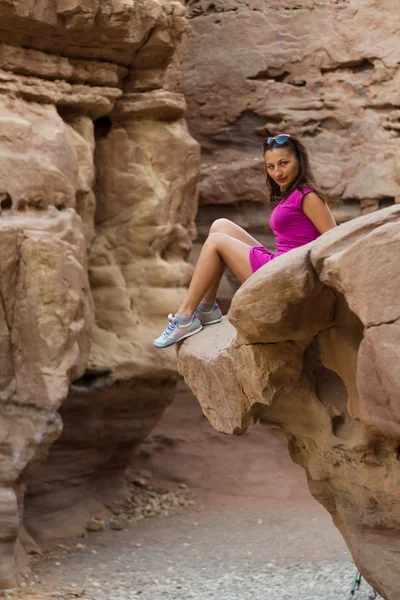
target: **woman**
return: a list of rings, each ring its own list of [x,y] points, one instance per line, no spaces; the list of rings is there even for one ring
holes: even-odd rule
[[[256,270],[276,257],[292,249],[313,241],[323,233],[336,226],[334,218],[316,184],[310,168],[307,149],[295,138],[284,133],[273,138],[269,137],[263,144],[264,157],[271,204],[274,208],[270,220],[270,225],[276,237],[276,253],[271,252],[239,226],[226,219],[217,219],[211,227],[209,235],[202,249],[184,300],[175,316],[169,315],[169,324],[161,336],[154,341],[154,345],[161,348],[169,346],[200,331],[204,325],[208,325],[218,322],[222,319],[222,314],[216,302],[218,287],[225,269],[227,265],[243,284]]]

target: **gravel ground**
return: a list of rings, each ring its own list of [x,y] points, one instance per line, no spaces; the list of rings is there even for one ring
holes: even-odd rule
[[[292,566],[274,565],[266,566],[263,571],[254,571],[250,568],[245,572],[232,568],[222,572],[218,568],[211,573],[206,569],[200,573],[193,574],[192,578],[173,576],[173,572],[158,579],[146,577],[137,579],[132,589],[97,592],[93,592],[89,597],[94,600],[127,600],[133,598],[140,598],[144,600],[181,600],[185,599],[202,600],[264,600],[311,600],[324,598],[326,600],[344,600],[349,598],[350,585],[354,572],[352,565],[340,563],[323,566],[300,563]],[[364,582],[354,598],[366,600],[372,595],[370,586]]]
[[[23,593],[9,594],[4,597],[32,600],[83,598],[89,600],[251,600],[345,600],[349,598],[355,570],[343,541],[331,523],[328,515],[299,511],[280,512],[247,507],[245,512],[233,506],[179,508],[170,516],[143,520],[129,525],[121,531],[104,531],[100,533],[90,533],[85,539],[77,540],[69,547],[63,545],[58,554],[51,551],[35,570],[35,576]],[[372,592],[370,586],[363,580],[360,590],[355,593],[354,600],[368,600]]]

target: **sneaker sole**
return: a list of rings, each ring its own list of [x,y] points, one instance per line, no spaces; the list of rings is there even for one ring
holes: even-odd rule
[[[184,340],[185,339],[201,331],[203,327],[203,325],[202,324],[199,328],[183,336],[178,340],[174,341],[167,345],[163,346],[157,346],[154,342],[154,346],[161,349],[169,347]]]
[[[223,316],[222,316],[219,318],[211,321],[205,322],[207,323],[202,323],[203,327],[204,326],[215,324],[221,322],[223,318]]]

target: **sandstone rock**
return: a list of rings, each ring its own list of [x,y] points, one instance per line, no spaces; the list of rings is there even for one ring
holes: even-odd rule
[[[54,2],[44,0],[28,5],[12,0],[0,3],[0,18],[2,23],[1,42],[74,58],[83,58],[129,65],[136,53],[141,53],[145,57],[150,56],[149,61],[152,67],[164,65],[166,67],[185,26],[184,13],[181,3],[177,1],[165,2],[165,0],[137,0],[133,3],[121,3],[115,0],[105,2],[93,1],[78,2],[67,0],[58,0]]]
[[[110,518],[109,501],[127,498],[128,490],[124,473],[133,453],[173,398],[177,375],[174,351],[156,355],[152,342],[164,325],[166,316],[180,301],[192,268],[186,264],[194,231],[199,163],[199,145],[189,136],[184,118],[185,102],[169,70],[167,89],[162,89],[164,77],[187,26],[182,2],[163,0],[88,2],[40,0],[36,3],[0,2],[0,219],[2,262],[0,270],[0,428],[7,443],[2,446],[0,477],[0,587],[15,586],[24,560],[21,543],[29,549],[34,543],[24,528],[24,523],[36,540],[82,532],[92,513],[102,521]],[[94,291],[94,306],[88,276]]]
[[[156,90],[146,93],[133,93],[124,95],[122,102],[118,103],[114,113],[114,117],[119,120],[129,118],[151,118],[162,121],[173,121],[183,117],[186,109],[186,105],[183,95],[173,93],[163,90]]]
[[[400,307],[387,302],[387,298],[395,297],[400,285],[400,279],[398,273],[397,258],[400,247],[400,228],[398,223],[384,225],[357,242],[347,250],[342,251],[340,258],[334,255],[325,260],[323,272],[321,279],[328,285],[342,292],[346,289],[349,306],[359,317],[366,327],[394,321],[400,318]]]
[[[95,119],[108,114],[112,109],[116,101],[121,95],[121,91],[115,88],[101,87],[92,87],[81,84],[70,84],[66,82],[58,82],[44,81],[38,78],[16,75],[0,70],[0,94],[11,93],[28,101],[43,104],[49,104],[57,106],[60,111],[86,114]]]
[[[191,388],[202,405],[203,411],[215,428],[226,433],[243,433],[257,418],[254,412],[254,405],[270,405],[275,397],[283,390],[293,390],[300,375],[303,352],[306,344],[290,342],[258,345],[237,343],[235,328],[225,320],[208,330],[206,329],[187,341],[179,347],[179,368],[186,382]]]
[[[87,531],[94,532],[102,531],[105,529],[105,525],[103,520],[95,518],[91,518],[87,523],[86,526]]]
[[[396,206],[363,217],[342,225],[327,232],[314,243],[311,252],[311,258],[313,265],[320,276],[325,260],[334,254],[338,254],[347,249],[349,245],[354,243],[361,239],[379,226],[391,223],[396,223],[400,218],[400,208]]]
[[[207,417],[215,428],[226,433],[240,433],[257,420],[269,427],[279,427],[286,433],[292,458],[306,470],[310,491],[327,509],[344,537],[361,572],[385,599],[396,600],[400,593],[399,581],[398,540],[400,528],[399,493],[400,469],[398,452],[400,435],[398,403],[399,387],[398,349],[400,324],[397,311],[397,272],[391,259],[397,252],[399,208],[391,208],[361,218],[330,231],[308,247],[290,252],[261,269],[243,285],[234,298],[230,314],[239,334],[226,322],[215,325],[186,340],[179,348],[179,368],[188,384],[197,396]],[[324,322],[321,298],[322,290],[329,295],[330,308]],[[316,269],[307,271],[307,255]],[[304,309],[309,301],[314,311]]]
[[[0,68],[9,71],[23,75],[38,76],[45,79],[56,80],[62,79],[66,81],[113,87],[119,87],[122,79],[127,73],[127,69],[116,64],[104,62],[70,59],[57,54],[53,55],[35,50],[18,47],[6,44],[0,44]]]
[[[96,202],[93,189],[95,181],[94,148],[95,148],[94,129],[94,125],[91,119],[86,116],[82,115],[80,116],[70,117],[66,125],[66,135],[74,151],[77,168],[76,191],[75,190],[76,205],[76,209],[83,222],[83,230],[87,246],[89,249],[95,236],[94,217],[96,206]]]
[[[87,278],[85,248],[83,236],[80,230],[80,220],[72,209],[63,213],[54,212],[41,219],[22,217],[0,222],[1,238],[6,250],[2,254],[4,258],[0,274],[2,291],[4,323],[7,328],[11,349],[13,374],[16,379],[14,388],[9,396],[16,394],[19,403],[31,404],[34,397],[37,407],[46,409],[57,408],[66,395],[71,379],[79,377],[84,371],[88,359],[92,324],[92,301]]]
[[[261,235],[268,212],[263,217],[264,207],[268,202],[261,146],[263,138],[286,132],[301,138],[310,151],[313,171],[339,223],[400,202],[400,164],[398,81],[399,77],[398,14],[392,2],[377,3],[358,0],[323,2],[307,0],[272,1],[250,0],[187,0],[189,23],[180,90],[184,93],[188,106],[187,117],[190,131],[202,148],[198,225],[203,241],[213,220],[221,216],[231,218],[272,250],[271,240]],[[221,293],[222,304],[227,305],[231,299],[230,287],[227,281]]]
[[[121,107],[116,116],[123,114],[123,122],[116,120],[106,138],[98,140],[96,147],[96,161],[99,174],[96,185],[96,208],[97,236],[91,250],[90,261],[90,277],[97,310],[97,325],[90,368],[96,370],[112,369],[119,378],[172,376],[175,372],[175,353],[173,349],[161,354],[153,347],[153,340],[165,325],[166,315],[176,310],[191,274],[191,268],[184,260],[189,255],[196,204],[196,190],[199,166],[199,151],[197,143],[190,137],[183,120],[165,121],[162,113],[155,121],[134,110],[132,96],[127,96],[128,112]],[[146,93],[143,100],[154,98],[153,93]],[[156,98],[165,97],[160,93]]]
[[[164,326],[168,312],[176,310],[191,273],[191,268],[186,262],[194,233],[194,221],[199,164],[199,147],[189,135],[183,116],[185,105],[182,95],[161,89],[139,94],[132,84],[141,69],[158,71],[158,87],[172,47],[182,33],[182,5],[178,11],[175,3],[152,2],[148,7],[145,24],[159,22],[157,35],[149,39],[150,48],[144,64],[136,61],[130,65],[130,75],[124,83],[127,90],[108,117],[100,118],[91,127],[86,107],[81,105],[81,113],[66,112],[67,135],[79,164],[76,180],[77,207],[83,219],[89,251],[89,273],[96,309],[96,325],[93,331],[91,354],[85,375],[73,384],[70,394],[60,410],[64,425],[63,435],[50,451],[48,460],[30,479],[26,520],[37,539],[79,532],[88,520],[88,511],[110,517],[105,506],[113,498],[123,499],[127,493],[124,471],[134,451],[149,432],[173,397],[177,376],[174,349],[161,354],[154,349],[153,340]],[[62,481],[58,472],[60,461],[67,461]],[[55,517],[61,510],[65,516],[63,526]],[[94,168],[97,174],[93,196]],[[90,159],[94,145],[94,164]],[[94,198],[96,202],[93,222]]]
[[[400,439],[400,418],[398,402],[398,393],[400,382],[400,375],[398,365],[398,352],[400,340],[400,320],[391,324],[368,328],[360,345],[357,376],[357,386],[370,424],[391,438]]]
[[[247,342],[255,343],[262,342],[269,343],[288,340],[305,340],[311,338],[322,329],[328,328],[333,323],[335,302],[334,294],[318,280],[310,260],[310,243],[276,258],[269,264],[259,270],[237,291],[228,316],[242,338]],[[247,318],[251,310],[251,319]]]
[[[2,258],[0,273],[2,364],[4,368],[2,378],[0,427],[7,442],[2,448],[1,473],[3,505],[2,514],[6,515],[11,527],[1,544],[0,584],[6,588],[15,580],[17,567],[14,562],[14,548],[23,514],[23,481],[35,465],[44,459],[50,445],[60,435],[61,423],[57,410],[67,395],[71,380],[82,375],[89,357],[93,319],[92,299],[87,277],[85,247],[80,220],[73,209],[61,213],[54,209],[40,218],[21,216],[0,219]],[[16,490],[20,498],[16,504]],[[6,530],[0,526],[2,535]],[[9,488],[12,481],[15,489]]]
[[[350,311],[344,297],[339,295],[335,310],[334,325],[318,333],[318,343],[321,360],[325,367],[338,374],[346,389],[347,396],[345,399],[343,409],[346,409],[352,419],[358,419],[367,422],[367,414],[364,406],[360,399],[359,391],[354,374],[357,370],[357,364],[359,360],[359,349],[364,329],[362,324],[355,314]],[[336,384],[330,379],[327,384],[327,392],[330,403],[335,393]]]
[[[327,285],[345,295],[348,305],[365,327],[363,340],[358,336],[356,353],[352,352],[353,373],[357,372],[357,389],[354,376],[350,385],[352,390],[349,396],[349,413],[355,418],[359,418],[388,436],[397,438],[399,434],[399,418],[396,407],[397,379],[393,353],[396,346],[399,312],[396,302],[392,302],[388,299],[396,297],[399,286],[397,262],[399,229],[400,207],[392,207],[364,217],[333,230],[315,242],[311,252],[311,259],[322,281]],[[348,355],[349,345],[347,341],[341,352],[342,357]],[[387,400],[382,404],[374,399],[382,395]],[[354,361],[358,353],[358,368]],[[336,370],[343,376],[336,363]],[[339,331],[348,330],[347,325]]]
[[[380,6],[355,0],[341,4],[319,3],[302,0],[285,4],[239,1],[198,2],[188,1],[189,22],[187,50],[183,64],[182,90],[188,100],[188,120],[191,131],[205,150],[208,162],[236,172],[237,185],[231,196],[231,203],[242,200],[252,179],[254,191],[253,202],[258,202],[263,180],[253,169],[252,159],[261,158],[261,142],[263,137],[287,131],[304,138],[313,156],[313,166],[320,184],[325,190],[334,209],[343,206],[342,218],[359,215],[375,199],[375,208],[386,199],[399,199],[397,122],[397,80],[400,75],[398,67],[397,16],[391,3]],[[207,196],[210,174],[206,186],[201,188],[200,199],[208,204],[214,201]],[[372,22],[379,25],[367,39],[364,30]],[[384,43],[374,42],[384,31]],[[247,169],[242,167],[244,157],[250,159]],[[230,186],[228,172],[222,185]],[[214,173],[215,189],[220,176]]]
[[[243,158],[241,153],[230,150],[229,156],[215,153],[212,157],[205,156],[205,160],[202,165],[201,176],[201,187],[200,206],[204,205],[210,209],[215,203],[220,211],[223,207],[218,205],[230,204],[249,203],[249,209],[255,210],[261,208],[268,213],[268,209],[265,186],[265,170],[262,152],[246,154]],[[254,230],[254,224],[250,223],[251,229]],[[220,164],[223,158],[227,160]]]
[[[200,402],[204,413],[216,429],[228,433],[239,433],[245,431],[248,426],[254,422],[250,412],[251,402],[244,394],[240,386],[233,359],[228,351],[236,336],[236,331],[228,321],[224,321],[209,330],[205,330],[196,335],[197,340],[188,339],[187,343],[179,347],[179,368],[181,374]],[[195,352],[191,349],[195,347]]]
[[[96,307],[96,323],[92,338],[92,350],[85,375],[73,384],[68,398],[60,409],[64,430],[58,442],[51,448],[47,462],[30,477],[25,520],[37,539],[78,533],[88,520],[88,511],[98,514],[102,509],[106,520],[110,513],[103,507],[113,498],[125,498],[127,493],[124,471],[134,451],[149,432],[173,398],[177,376],[175,351],[171,350],[161,355],[154,349],[153,340],[165,325],[166,315],[179,301],[192,270],[183,260],[189,253],[195,206],[199,159],[197,145],[188,134],[183,119],[172,121],[137,118],[134,110],[131,116],[124,113],[123,126],[116,117],[108,132],[97,137],[95,155],[97,171],[95,233],[89,256],[89,275]],[[71,133],[74,145],[84,158],[80,180],[89,190],[91,181],[90,150],[91,130],[84,123],[73,120]],[[63,480],[59,475],[60,460],[65,464]],[[65,515],[61,525],[59,518],[61,512]]]
[[[18,509],[9,507],[5,510],[14,511],[13,529],[2,546],[0,564],[0,586],[9,587],[19,568],[14,559],[14,548],[18,536],[29,552],[33,542],[23,529],[25,481],[38,463],[45,459],[49,447],[61,433],[62,425],[57,409],[68,394],[70,382],[83,374],[89,358],[94,317],[93,303],[87,275],[86,245],[81,221],[76,212],[78,191],[87,184],[86,192],[90,195],[91,177],[84,181],[85,162],[82,155],[79,167],[74,145],[85,144],[77,133],[71,144],[71,132],[52,106],[42,106],[22,100],[0,97],[0,110],[3,135],[0,146],[0,185],[2,192],[2,215],[0,219],[2,258],[0,277],[1,315],[1,358],[2,370],[0,395],[2,400],[0,427],[9,442],[3,449],[1,476],[6,493],[12,481],[18,493]],[[93,164],[93,148],[88,150],[86,164]]]
[[[65,125],[53,106],[30,103],[17,99],[8,99],[0,94],[0,119],[2,134],[2,143],[0,147],[0,192],[6,196],[2,203],[3,208],[21,211],[32,209],[43,210],[52,205],[60,209],[75,207],[75,190],[77,179],[77,166],[74,159],[73,150],[67,138]]]

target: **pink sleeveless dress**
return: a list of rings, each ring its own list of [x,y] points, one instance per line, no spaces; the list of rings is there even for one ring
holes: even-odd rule
[[[306,244],[316,239],[321,235],[312,222],[302,210],[302,202],[304,195],[313,191],[307,187],[303,187],[302,190],[297,189],[287,198],[279,203],[272,212],[270,219],[270,226],[276,237],[276,252],[274,253],[263,246],[259,246],[251,247],[249,254],[250,263],[253,273],[261,267],[276,257],[298,247]]]

